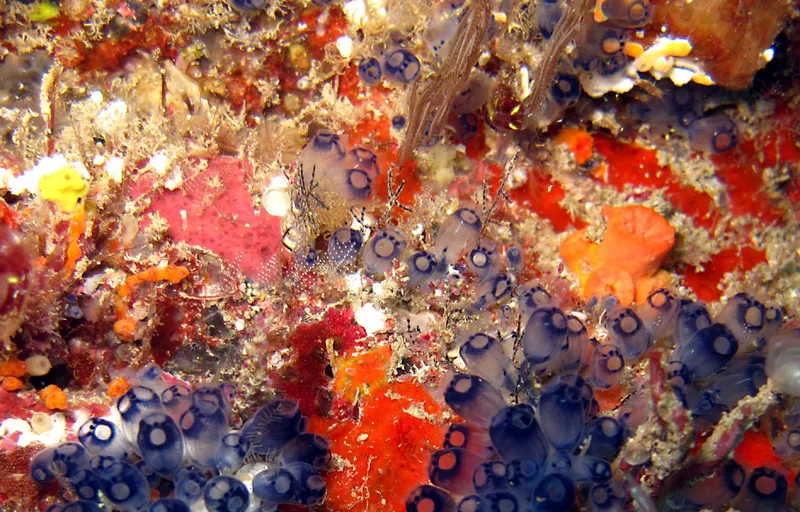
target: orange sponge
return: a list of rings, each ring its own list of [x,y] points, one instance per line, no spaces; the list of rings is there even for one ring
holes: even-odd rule
[[[660,268],[663,260],[674,244],[675,231],[663,217],[650,208],[640,206],[604,207],[603,214],[607,222],[607,228],[602,241],[597,243],[585,239],[586,229],[575,232],[562,242],[559,249],[562,257],[571,271],[580,276],[582,293],[585,297],[613,295],[624,305],[643,301],[655,289],[668,285],[670,281],[668,273]]]

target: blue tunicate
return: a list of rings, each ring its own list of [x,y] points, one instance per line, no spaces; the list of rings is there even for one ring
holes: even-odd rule
[[[438,274],[439,263],[434,255],[426,251],[417,251],[410,256],[408,260],[408,268],[409,286],[422,286],[433,280]]]
[[[473,486],[477,493],[483,496],[487,494],[508,489],[508,476],[505,464],[498,461],[492,462],[482,462],[476,469],[473,475]]]
[[[522,270],[523,264],[523,259],[522,252],[519,248],[515,246],[511,246],[506,249],[506,258],[508,261],[510,267],[513,271],[518,273]]]
[[[401,130],[405,127],[406,121],[405,117],[401,115],[397,115],[392,118],[392,126],[397,130]]]
[[[151,503],[148,512],[190,512],[189,506],[184,502],[178,499],[170,498],[162,498]]]
[[[250,499],[249,492],[246,486],[238,479],[228,476],[218,476],[211,479],[207,484],[204,490],[204,503],[209,512],[242,512],[248,509]]]
[[[467,495],[475,492],[472,478],[477,468],[482,463],[482,458],[466,450],[453,448],[449,449],[439,450],[432,455],[428,470],[429,476],[432,483],[457,495]]]
[[[689,131],[689,135],[690,139],[695,146],[704,151],[714,154],[723,153],[732,150],[738,144],[739,136],[738,128],[733,120],[723,114],[716,114],[705,117],[702,117],[692,124]]]
[[[60,512],[102,512],[102,509],[95,503],[91,501],[85,500],[79,500],[71,502],[65,504],[60,508]]]
[[[559,105],[566,106],[573,104],[579,99],[581,92],[581,86],[577,76],[572,73],[565,73],[561,72],[556,74],[550,89],[550,95]]]
[[[606,326],[610,340],[615,345],[620,348],[626,360],[635,361],[649,348],[651,342],[651,338],[639,316],[631,308],[621,308],[610,313],[606,322]]]
[[[705,304],[701,302],[682,301],[680,309],[677,315],[673,336],[675,345],[677,350],[681,350],[698,331],[711,325],[712,323],[711,317]]]
[[[732,409],[739,400],[747,396],[755,396],[762,386],[766,384],[767,380],[763,357],[754,356],[745,359],[733,360],[730,365],[715,377],[711,385],[717,394],[718,402]]]
[[[741,512],[781,511],[785,508],[787,496],[787,480],[783,475],[774,470],[762,466],[754,469],[747,480],[745,485],[734,502],[734,507]]]
[[[479,495],[470,495],[463,498],[458,504],[457,508],[457,512],[480,512],[485,510],[486,503],[483,497]]]
[[[552,35],[562,15],[562,8],[558,3],[548,2],[540,2],[537,7],[535,13],[535,20],[538,27],[539,31],[544,39],[549,39]]]
[[[494,386],[502,389],[513,385],[514,381],[509,362],[509,358],[505,353],[498,339],[485,333],[473,333],[461,346],[458,352],[471,372],[485,379]]]
[[[533,510],[536,512],[553,512],[569,510],[573,507],[575,498],[575,486],[569,478],[559,473],[551,473],[541,478],[535,488],[533,493],[532,502],[534,506]]]
[[[471,306],[472,310],[481,310],[489,307],[510,297],[512,289],[512,282],[509,276],[504,273],[499,273],[489,278],[480,284],[476,292],[477,298]]]
[[[693,418],[698,419],[710,424],[716,424],[725,410],[718,402],[715,392],[712,389],[698,390],[689,385],[685,390],[687,403],[688,407],[692,414]]]
[[[162,404],[167,414],[177,422],[183,414],[191,406],[191,397],[192,391],[188,386],[178,383],[164,390],[161,395]]]
[[[492,423],[492,417],[505,407],[505,400],[499,391],[490,384],[477,376],[465,374],[456,374],[446,388],[444,395],[446,403],[460,416],[478,426],[487,427]]]
[[[516,459],[508,463],[506,468],[509,488],[518,495],[526,497],[530,495],[534,489],[541,472],[541,464],[532,459],[524,458]]]
[[[564,345],[567,333],[567,324],[566,317],[560,309],[553,307],[543,307],[534,311],[528,320],[523,334],[522,343],[523,351],[526,358],[532,365],[537,366],[545,364],[558,354]]]
[[[453,423],[448,428],[443,445],[446,448],[459,448],[467,450],[483,458],[491,458],[495,453],[488,433],[484,429],[471,427],[468,423]]]
[[[385,228],[377,231],[364,246],[362,253],[362,259],[366,273],[373,275],[384,273],[393,267],[393,262],[401,258],[407,247],[407,242],[405,236],[397,230],[393,228]]]
[[[588,499],[591,512],[622,512],[625,502],[625,492],[621,485],[616,485],[612,482],[598,483],[592,486],[589,492]]]
[[[130,453],[129,444],[121,432],[116,425],[107,419],[94,417],[85,422],[78,430],[78,438],[81,443],[91,455],[105,454],[122,459],[126,459]]]
[[[597,70],[600,75],[605,77],[609,77],[624,71],[630,61],[628,57],[622,52],[618,52],[610,55],[607,55],[599,61],[599,67]]]
[[[159,366],[154,363],[150,363],[139,370],[137,373],[136,381],[138,385],[143,386],[153,391],[156,395],[160,396],[164,390],[168,388],[167,375]]]
[[[306,431],[307,421],[301,414],[297,403],[287,400],[276,400],[261,408],[255,415],[246,422],[241,431],[242,436],[249,441],[252,452],[268,455],[282,448],[299,435]]]
[[[112,464],[105,473],[97,473],[102,479],[102,491],[106,498],[117,508],[126,512],[137,512],[146,507],[150,500],[150,486],[144,474],[132,465],[122,461],[117,461]]]
[[[584,438],[591,438],[585,453],[588,456],[599,458],[611,461],[615,459],[619,453],[625,440],[625,435],[623,427],[616,419],[609,417],[600,417],[590,422],[585,429]]]
[[[517,292],[520,309],[525,317],[529,318],[534,311],[552,305],[552,297],[546,289],[534,283],[528,283],[517,288]]]
[[[157,489],[161,483],[162,479],[150,466],[148,466],[146,460],[140,460],[133,465],[144,474],[147,479],[151,489]]]
[[[491,438],[495,448],[503,461],[509,462],[521,458],[528,458],[539,464],[543,463],[548,451],[546,439],[536,419],[533,408],[527,404],[520,404],[504,408],[492,418],[489,430]]]
[[[216,469],[221,473],[235,473],[241,466],[249,450],[249,442],[241,436],[240,432],[233,432],[224,436],[217,448],[214,459]]]
[[[298,484],[292,473],[283,468],[272,468],[267,470],[259,472],[253,479],[253,493],[258,497],[268,503],[275,504],[292,503],[296,492],[298,488]]]
[[[625,28],[636,28],[645,26],[649,22],[651,11],[649,0],[605,0],[599,4],[599,8],[602,14],[612,23]]]
[[[716,322],[724,324],[738,340],[742,348],[748,350],[757,346],[757,342],[761,337],[766,324],[766,308],[762,303],[746,293],[739,293],[727,302],[725,306],[715,318]]]
[[[596,347],[592,356],[592,360],[590,366],[591,372],[589,377],[591,381],[597,388],[604,389],[608,389],[616,385],[619,381],[625,366],[624,358],[617,346],[612,344],[604,344]]]
[[[703,379],[712,375],[724,367],[736,353],[739,345],[737,340],[727,327],[719,323],[715,323],[710,326],[700,330],[693,336],[681,351],[680,360],[686,367],[691,380]]]
[[[413,81],[418,75],[421,69],[421,65],[418,59],[410,51],[401,48],[388,52],[384,59],[383,68],[386,77],[396,82],[407,84]]]
[[[122,429],[128,439],[132,444],[136,444],[139,428],[139,424],[143,417],[154,412],[162,412],[163,408],[160,398],[152,389],[142,386],[133,386],[117,401],[117,409],[120,415],[122,422]]]
[[[413,490],[407,499],[405,505],[406,512],[456,512],[456,505],[453,499],[448,492],[442,489],[428,484],[424,484],[419,486]]]
[[[800,425],[796,426],[791,426],[776,437],[773,441],[773,451],[784,461],[789,462],[800,459]]]
[[[458,260],[467,249],[476,246],[482,227],[482,222],[476,208],[472,206],[463,206],[458,209],[443,222],[438,231],[433,252],[440,258],[450,264]]]
[[[78,497],[83,500],[87,500],[97,502],[101,501],[99,493],[102,487],[102,478],[91,469],[81,469],[74,473],[68,480]]]
[[[183,467],[175,473],[175,494],[177,498],[189,504],[193,503],[201,498],[205,487],[208,481],[208,476],[205,472],[193,467]]]
[[[498,261],[497,247],[495,243],[487,239],[481,239],[478,243],[469,253],[467,257],[467,265],[471,272],[479,278],[483,279],[487,277],[495,271],[497,267]]]
[[[218,444],[228,432],[228,423],[225,411],[216,404],[210,401],[204,401],[198,404],[193,404],[181,417],[179,424],[185,440],[185,447],[190,458],[197,464],[203,467],[210,468],[214,466],[214,458]]]
[[[604,459],[585,455],[571,456],[571,470],[569,474],[574,481],[579,482],[590,482],[599,483],[608,482],[612,476],[612,471],[610,463]]]
[[[76,304],[67,304],[65,307],[65,315],[69,318],[79,320],[83,318],[83,312],[81,308]]]
[[[774,338],[769,342],[766,360],[766,371],[777,391],[794,396],[800,396],[800,384],[798,364],[798,348],[800,348],[800,329],[788,329]]]
[[[732,460],[727,460],[719,464],[711,476],[702,480],[690,488],[678,494],[685,502],[696,510],[705,509],[717,510],[721,509],[739,494],[745,483],[745,471],[739,464]],[[690,508],[685,506],[682,508]]]
[[[303,462],[292,462],[283,467],[293,476],[297,486],[294,495],[294,502],[302,505],[313,506],[322,502],[326,491],[326,486],[324,480],[313,466]]]
[[[373,57],[369,57],[360,61],[357,67],[357,72],[360,78],[367,84],[372,85],[377,84],[380,80],[382,76],[381,66],[378,60]]]
[[[573,315],[567,315],[567,335],[566,339],[567,349],[562,355],[561,366],[563,370],[572,371],[578,371],[587,361],[590,348],[590,341],[586,327],[580,319]]]
[[[262,10],[266,5],[266,0],[229,0],[231,5],[237,10],[244,12],[256,12]]]
[[[301,462],[306,463],[318,470],[323,469],[328,463],[331,457],[330,446],[327,440],[319,435],[308,433],[300,434],[300,435],[286,445],[281,451],[280,459],[283,465],[287,465],[294,462]]]
[[[659,289],[654,291],[647,297],[645,307],[641,308],[638,313],[650,335],[652,340],[657,340],[662,338],[671,334],[678,314],[681,309],[681,303],[669,290],[663,289]]]
[[[65,442],[57,446],[52,453],[52,459],[49,464],[50,470],[54,476],[59,477],[59,476],[69,478],[82,469],[86,469],[90,467],[90,456],[86,449],[80,444],[72,442]]]
[[[353,262],[361,249],[363,238],[359,231],[348,228],[340,228],[334,232],[328,241],[327,254],[329,261],[338,266],[346,265]]]
[[[552,446],[559,450],[568,450],[574,448],[582,439],[585,418],[581,390],[556,379],[544,387],[539,402],[539,411],[540,425],[543,433]]]
[[[115,463],[121,459],[115,458],[117,457],[102,455],[91,457],[89,467],[93,470],[99,474],[103,474],[108,472],[113,465]]]
[[[486,494],[483,498],[486,507],[481,510],[490,511],[515,512],[521,512],[528,509],[522,505],[526,503],[526,500],[519,498],[511,492],[501,491]]]
[[[141,420],[137,440],[137,445],[141,456],[156,473],[166,476],[171,475],[178,469],[183,461],[184,453],[184,446],[181,431],[173,419],[164,413],[153,413],[146,416]]]

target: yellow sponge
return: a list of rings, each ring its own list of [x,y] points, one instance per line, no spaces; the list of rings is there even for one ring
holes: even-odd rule
[[[66,166],[50,174],[40,177],[39,182],[40,195],[45,199],[53,202],[63,211],[68,212],[72,212],[80,200],[85,197],[88,191],[88,185],[77,171],[72,166]]]

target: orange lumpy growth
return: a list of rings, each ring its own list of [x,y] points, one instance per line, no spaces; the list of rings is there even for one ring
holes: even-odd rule
[[[45,402],[45,406],[50,410],[58,409],[62,410],[67,408],[67,398],[65,393],[57,385],[50,385],[39,391],[39,395]]]
[[[64,267],[66,271],[70,273],[74,271],[77,261],[82,257],[82,251],[79,244],[80,237],[85,233],[86,227],[86,213],[83,205],[79,205],[73,215],[68,230],[68,244],[66,261]]]
[[[577,231],[563,241],[559,249],[562,257],[571,271],[580,277],[583,296],[587,297],[613,294],[624,304],[643,301],[652,290],[667,285],[670,276],[660,268],[662,261],[674,244],[675,231],[663,217],[650,208],[639,206],[603,207],[603,214],[607,222],[607,229],[600,244],[585,239],[586,229]]]
[[[19,378],[13,377],[5,377],[2,381],[2,388],[5,390],[10,392],[20,390],[23,386],[23,382]]]
[[[120,397],[126,393],[131,387],[127,380],[123,377],[117,377],[109,384],[107,393],[109,397],[115,399]]]
[[[387,344],[356,356],[342,360],[337,366],[334,382],[334,391],[350,403],[359,391],[362,397],[384,387],[387,383],[386,367],[391,356],[391,349]]]
[[[394,382],[367,397],[360,403],[360,419],[341,421],[318,417],[312,417],[309,430],[325,436],[330,440],[332,452],[339,454],[347,463],[329,472],[326,478],[328,490],[325,509],[334,512],[352,510],[353,504],[360,510],[403,510],[408,493],[417,485],[427,480],[427,467],[431,454],[438,449],[444,434],[446,422],[442,415],[442,409],[421,386],[412,382]]]
[[[577,164],[582,165],[586,163],[593,155],[594,145],[592,136],[587,132],[579,128],[572,128],[568,127],[561,130],[555,138],[556,144],[563,144],[567,146],[573,154]]]
[[[114,327],[114,331],[120,336],[124,339],[128,340],[132,339],[136,331],[137,327],[137,322],[134,318],[127,316],[115,321]]]
[[[7,377],[14,377],[19,378],[25,375],[27,370],[27,366],[25,362],[18,359],[12,359],[0,364],[0,376]]]

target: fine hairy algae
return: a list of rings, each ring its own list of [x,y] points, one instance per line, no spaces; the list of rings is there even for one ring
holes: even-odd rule
[[[414,82],[409,93],[409,102],[408,125],[398,158],[399,165],[407,161],[414,149],[436,137],[446,122],[453,100],[465,83],[481,52],[484,41],[492,20],[491,6],[489,0],[471,0],[459,24],[455,35],[449,43],[448,57],[437,72],[426,80],[418,80]]]

